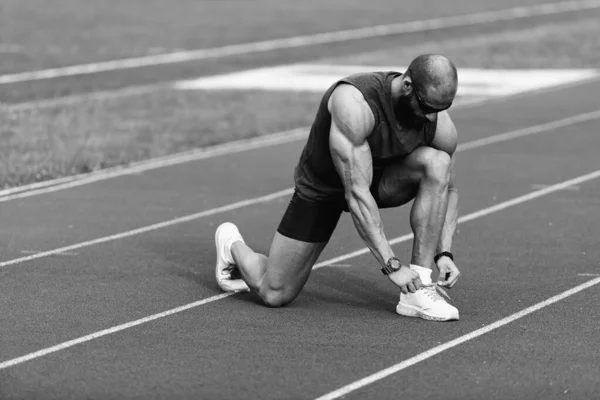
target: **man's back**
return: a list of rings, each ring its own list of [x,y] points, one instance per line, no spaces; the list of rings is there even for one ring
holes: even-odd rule
[[[331,126],[331,116],[328,110],[328,102],[331,95],[340,84],[349,84],[359,90],[374,116],[374,127],[367,140],[371,149],[374,170],[383,168],[395,159],[408,155],[417,147],[431,143],[436,132],[436,121],[422,125],[415,129],[405,129],[398,124],[394,113],[392,97],[392,81],[402,73],[391,71],[353,74],[334,83],[325,93],[321,101],[306,144],[295,170],[295,180],[299,195],[309,200],[343,200],[344,194],[343,184],[332,161],[329,144],[329,134]]]

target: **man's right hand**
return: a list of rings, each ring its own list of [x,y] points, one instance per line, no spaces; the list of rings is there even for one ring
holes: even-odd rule
[[[403,294],[413,293],[420,288],[424,286],[420,279],[419,274],[415,271],[411,270],[408,266],[402,266],[399,270],[388,275],[388,277],[394,284],[398,286]]]

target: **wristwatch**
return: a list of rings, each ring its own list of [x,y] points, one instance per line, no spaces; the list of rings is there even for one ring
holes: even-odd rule
[[[399,270],[401,270],[400,269],[402,265],[401,261],[396,257],[394,256],[389,259],[384,267],[381,268],[382,273],[387,276],[388,275]]]

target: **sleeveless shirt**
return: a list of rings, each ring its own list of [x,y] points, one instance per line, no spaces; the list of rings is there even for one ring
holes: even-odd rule
[[[409,154],[419,146],[430,145],[435,135],[437,122],[437,118],[432,122],[425,123],[417,129],[404,129],[397,123],[394,112],[392,96],[392,80],[402,74],[400,72],[389,71],[353,74],[336,82],[327,89],[320,103],[306,143],[294,172],[296,191],[300,197],[310,201],[333,200],[344,200],[344,189],[342,181],[334,165],[330,151],[329,141],[331,118],[328,108],[328,100],[335,88],[342,83],[351,84],[360,91],[373,113],[375,121],[374,128],[367,139],[372,155],[374,174],[380,172],[389,164]]]

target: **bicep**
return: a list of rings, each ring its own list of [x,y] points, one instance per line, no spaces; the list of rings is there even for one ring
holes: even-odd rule
[[[343,183],[347,193],[360,188],[369,188],[372,180],[372,158],[369,145],[367,141],[360,143],[353,143],[344,131],[345,128],[339,127],[333,120],[330,135],[330,148],[333,161],[336,169]]]
[[[329,110],[331,114],[331,127],[329,140],[331,155],[336,169],[343,183],[347,195],[358,190],[369,189],[372,178],[372,158],[370,148],[367,139],[374,124],[374,117],[359,91],[355,88],[350,86],[341,86],[335,90],[329,102]]]

